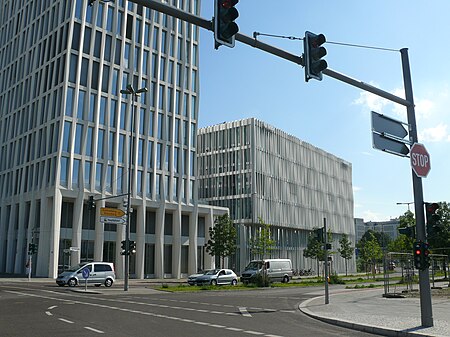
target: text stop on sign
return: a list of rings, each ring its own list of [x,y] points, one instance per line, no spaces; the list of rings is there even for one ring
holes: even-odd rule
[[[411,164],[412,168],[418,177],[426,177],[430,170],[430,156],[423,144],[415,143],[411,148],[410,152]]]

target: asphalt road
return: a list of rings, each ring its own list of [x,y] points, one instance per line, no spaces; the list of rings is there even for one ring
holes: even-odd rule
[[[95,336],[100,335],[113,336],[149,336],[156,337],[213,336],[218,337],[241,336],[283,337],[296,336],[374,336],[327,324],[307,317],[298,310],[298,304],[307,299],[318,295],[319,289],[309,288],[274,288],[258,290],[220,291],[207,291],[184,293],[174,293],[155,291],[142,287],[142,291],[136,288],[129,292],[122,292],[115,286],[107,289],[102,286],[100,294],[92,293],[100,289],[88,287],[89,292],[84,292],[84,287],[79,287],[77,292],[51,284],[17,283],[2,283],[0,285],[0,334],[7,337],[20,336]]]

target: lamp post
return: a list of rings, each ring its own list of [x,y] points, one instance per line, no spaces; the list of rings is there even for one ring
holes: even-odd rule
[[[398,202],[395,204],[400,205],[407,205],[408,207],[408,211],[410,211],[410,205],[415,203],[413,202]]]
[[[131,111],[130,132],[130,146],[128,162],[128,172],[127,195],[127,211],[126,209],[127,217],[126,225],[125,244],[125,252],[124,259],[125,257],[124,270],[124,291],[128,291],[129,269],[130,245],[130,219],[131,211],[130,207],[131,201],[131,183],[132,169],[133,145],[133,123],[135,116],[135,105],[132,99],[131,101],[132,107]],[[147,88],[144,87],[137,90],[136,91],[130,83],[125,89],[120,90],[120,93],[126,95],[132,95],[136,102],[139,94],[147,92]]]

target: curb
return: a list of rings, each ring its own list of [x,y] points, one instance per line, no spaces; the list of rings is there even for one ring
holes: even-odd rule
[[[376,334],[387,336],[400,337],[429,337],[429,334],[423,334],[416,332],[413,333],[406,331],[383,327],[366,324],[357,323],[352,321],[340,319],[332,318],[317,314],[306,307],[312,301],[320,299],[324,299],[324,295],[321,296],[313,297],[299,304],[299,310],[303,313],[312,318],[331,324],[358,331]],[[330,294],[331,297],[335,294]]]

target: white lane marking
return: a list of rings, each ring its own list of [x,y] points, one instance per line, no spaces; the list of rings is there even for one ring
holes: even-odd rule
[[[183,320],[183,318],[161,314],[136,310],[131,310],[117,307],[113,308],[107,305],[102,304],[79,301],[70,300],[66,299],[47,296],[28,293],[24,293],[16,291],[7,291],[5,292],[13,293],[17,295],[33,297],[42,298],[59,301],[67,303],[67,302],[76,304],[85,305],[107,309],[129,312],[137,313],[142,315],[179,321]],[[239,331],[247,334],[256,335],[267,337],[274,336],[263,332],[254,331],[250,330],[244,330],[237,328],[229,327],[206,322],[197,321],[193,321],[192,324],[195,324],[224,329],[231,331]],[[65,319],[59,318],[58,319],[64,322],[71,323],[75,323]],[[129,303],[131,302],[122,301],[125,303]],[[88,329],[92,329],[93,328],[84,327]],[[284,337],[282,336],[275,336],[278,337]]]
[[[52,316],[54,315],[50,312],[48,311],[44,312],[47,314],[45,315]]]
[[[251,317],[253,316],[249,313],[248,312],[246,308],[247,307],[240,307],[238,308],[242,315],[242,316],[247,317]]]
[[[51,310],[58,307],[55,305],[53,306],[48,307],[48,310]]]
[[[104,334],[105,332],[100,330],[89,327],[83,327],[86,329],[100,334]]]

